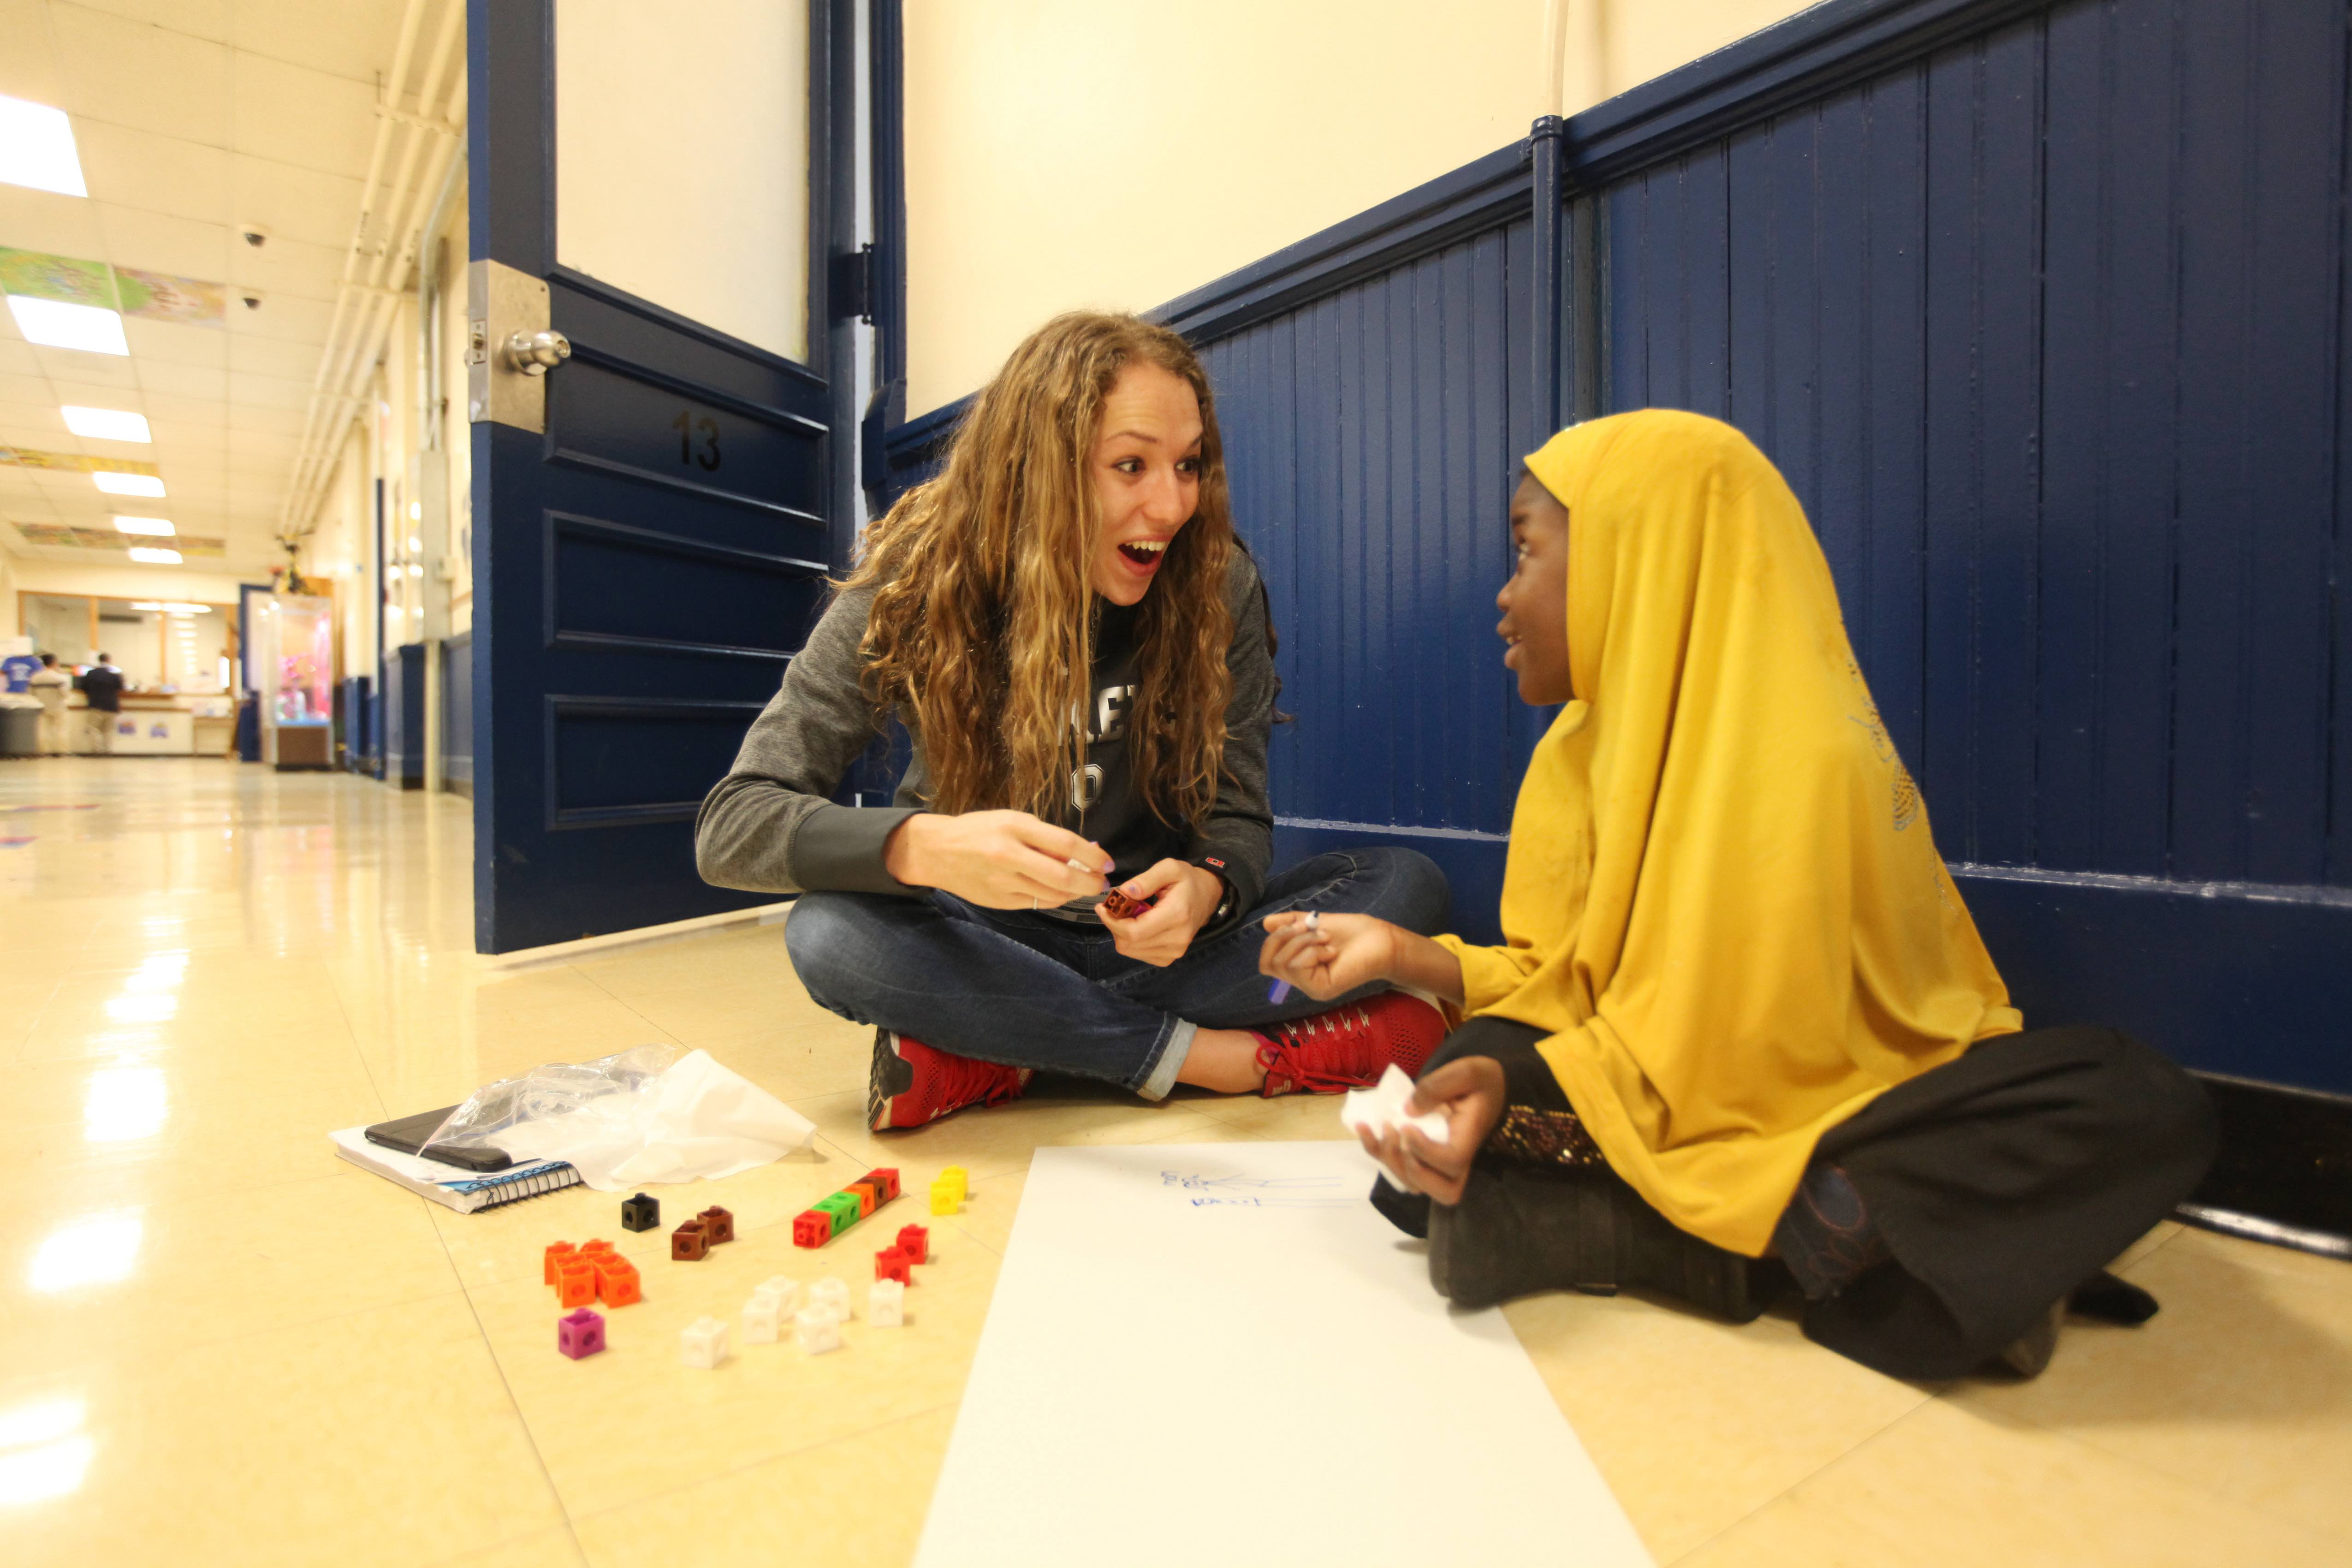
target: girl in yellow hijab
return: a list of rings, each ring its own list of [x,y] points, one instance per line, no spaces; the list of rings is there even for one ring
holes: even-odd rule
[[[2190,1192],[2212,1154],[2212,1116],[2194,1081],[2153,1052],[2108,1029],[2021,1031],[2022,1023],[1933,844],[1922,799],[1890,742],[1851,652],[1827,564],[1795,498],[1772,465],[1733,427],[1695,415],[1651,409],[1570,428],[1530,457],[1510,514],[1517,566],[1496,600],[1523,700],[1567,704],[1534,754],[1517,803],[1503,894],[1501,946],[1419,937],[1364,916],[1271,917],[1262,967],[1318,996],[1380,979],[1438,994],[1467,1019],[1423,1071],[1414,1106],[1450,1117],[1443,1143],[1413,1131],[1365,1141],[1400,1188],[1375,1197],[1410,1230],[1426,1224],[1435,1286],[1466,1306],[1546,1289],[1639,1286],[1686,1298],[1745,1321],[1794,1279],[1814,1339],[1897,1376],[1956,1376],[1997,1357],[2030,1374],[2045,1362],[2065,1305],[2137,1321],[2156,1304],[2099,1268]]]

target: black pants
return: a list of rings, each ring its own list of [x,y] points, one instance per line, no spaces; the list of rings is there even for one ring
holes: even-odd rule
[[[1821,1139],[1814,1159],[1838,1164],[1863,1197],[1893,1257],[1835,1295],[1809,1304],[1802,1323],[1808,1338],[1890,1375],[1937,1379],[1974,1371],[2186,1199],[2205,1173],[2216,1151],[2215,1118],[2201,1087],[2162,1056],[2111,1028],[2067,1027],[1993,1037],[1954,1061],[1895,1087]],[[1476,1019],[1454,1034],[1423,1071],[1463,1055],[1490,1055],[1504,1065],[1511,1103],[1558,1114],[1570,1106],[1533,1045],[1542,1032],[1496,1019]],[[1561,1182],[1560,1202],[1577,1201],[1569,1182]]]

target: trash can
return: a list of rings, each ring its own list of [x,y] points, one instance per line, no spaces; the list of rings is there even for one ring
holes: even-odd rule
[[[38,699],[11,694],[0,694],[0,757],[33,757],[38,754],[39,742],[38,727],[42,708]]]

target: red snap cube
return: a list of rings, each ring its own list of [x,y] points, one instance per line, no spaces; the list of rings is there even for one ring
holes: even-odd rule
[[[796,1216],[793,1222],[793,1242],[796,1247],[806,1248],[822,1247],[833,1234],[832,1215],[814,1210],[808,1210]]]
[[[898,1248],[907,1254],[911,1263],[922,1264],[928,1261],[928,1228],[918,1225],[908,1225],[898,1233],[897,1244]]]
[[[880,1202],[889,1202],[900,1194],[899,1173],[897,1168],[875,1168],[860,1179],[874,1185]]]
[[[911,1261],[904,1251],[895,1246],[876,1253],[875,1276],[877,1280],[894,1279],[903,1284],[911,1282]]]

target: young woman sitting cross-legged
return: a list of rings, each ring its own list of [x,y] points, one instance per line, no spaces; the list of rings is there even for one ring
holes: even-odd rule
[[[1265,750],[1276,685],[1265,595],[1253,563],[1234,537],[1213,399],[1205,373],[1181,336],[1132,317],[1075,313],[1055,320],[1019,347],[961,425],[940,477],[908,492],[868,533],[864,561],[825,611],[698,816],[696,848],[703,877],[722,886],[800,894],[784,941],[801,981],[821,1005],[877,1029],[868,1120],[876,1130],[917,1126],[953,1110],[1018,1096],[1037,1069],[1106,1080],[1157,1100],[1179,1082],[1232,1094],[1328,1091],[1373,1081],[1391,1061],[1415,1070],[1444,1032],[1437,1008],[1381,983],[1275,1003],[1258,967],[1265,916],[1276,911],[1360,914],[1416,933],[1443,927],[1449,896],[1442,873],[1424,856],[1384,847],[1322,855],[1271,877]],[[827,799],[893,713],[913,737],[913,759],[892,809],[848,809]]]
[[[1566,706],[1536,751],[1517,798],[1502,896],[1502,946],[1427,939],[1368,918],[1269,919],[1265,968],[1321,995],[1392,981],[1440,994],[1468,1016],[1420,1077],[1412,1109],[1450,1115],[1443,1142],[1412,1129],[1364,1141],[1390,1173],[1374,1199],[1402,1226],[1429,1237],[1433,1283],[1455,1302],[1481,1306],[1538,1289],[1644,1287],[1749,1320],[1794,1280],[1811,1339],[1891,1375],[1944,1379],[1994,1363],[2030,1375],[2046,1362],[2066,1309],[2137,1322],[2156,1303],[2102,1268],[2193,1189],[2215,1150],[2214,1117],[2194,1080],[2151,1050],[2108,1028],[2021,1029],[1850,651],[1826,561],[1782,477],[1736,429],[1694,415],[1652,410],[1599,420],[1559,434],[1530,458],[1510,510],[1518,566],[1496,599],[1522,700]]]

